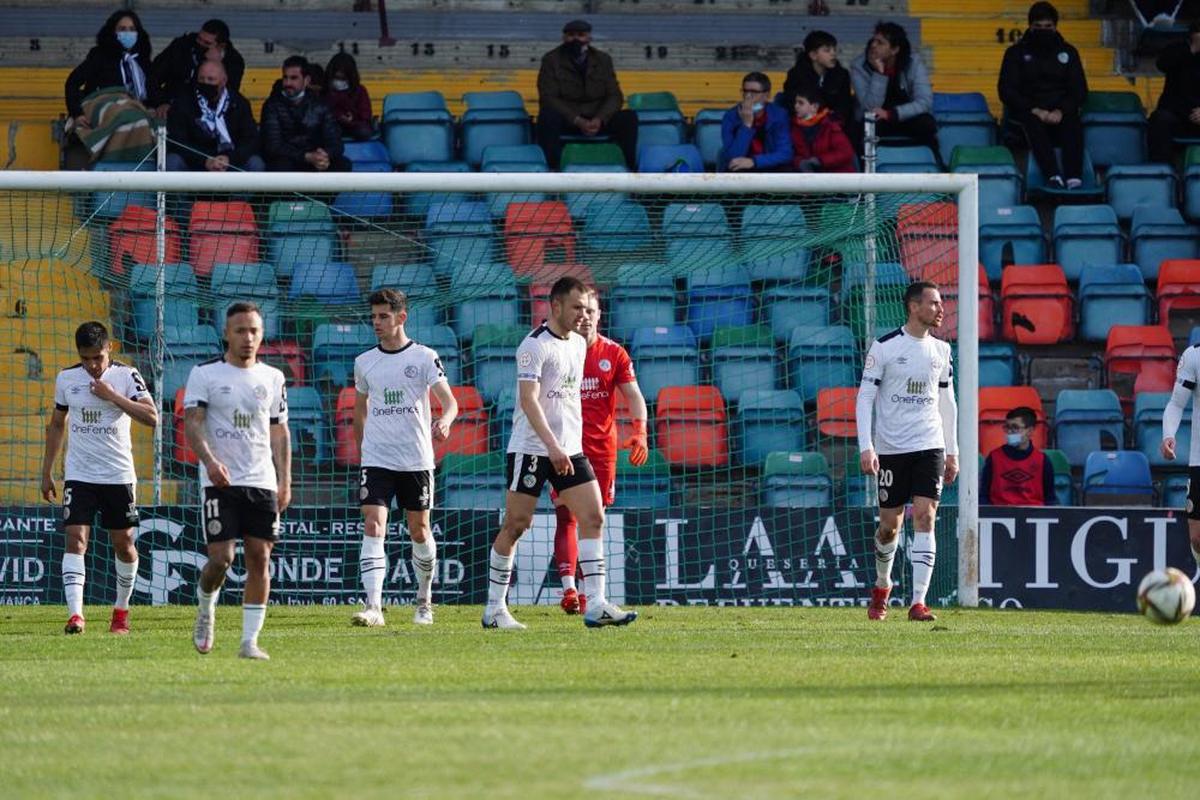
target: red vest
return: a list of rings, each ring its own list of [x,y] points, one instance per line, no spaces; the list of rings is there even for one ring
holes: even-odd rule
[[[1007,455],[1004,447],[998,447],[988,456],[992,459],[991,480],[988,495],[990,502],[994,505],[1046,505],[1046,500],[1043,489],[1043,478],[1046,461],[1044,453],[1036,449],[1023,459],[1014,459]]]

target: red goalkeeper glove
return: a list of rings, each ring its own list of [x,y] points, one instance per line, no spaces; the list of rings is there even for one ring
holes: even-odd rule
[[[645,464],[648,459],[647,434],[646,420],[636,419],[632,421],[633,433],[624,443],[623,448],[629,450],[629,460],[632,465],[639,467]]]

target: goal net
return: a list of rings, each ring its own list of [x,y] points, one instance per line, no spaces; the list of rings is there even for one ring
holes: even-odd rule
[[[974,178],[954,175],[629,175],[593,168],[567,173],[359,173],[321,176],[120,172],[0,174],[0,565],[0,592],[7,603],[61,603],[62,509],[41,498],[42,457],[57,372],[78,362],[73,333],[82,321],[102,321],[115,341],[115,359],[138,367],[160,406],[160,428],[132,425],[140,515],[135,603],[192,603],[203,550],[196,463],[183,435],[182,391],[192,366],[221,354],[225,308],[235,300],[252,299],[263,309],[266,340],[259,357],[287,374],[294,493],[272,564],[274,603],[359,603],[359,458],[352,431],[354,356],[375,346],[365,298],[375,287],[401,288],[409,297],[408,335],[438,351],[461,410],[448,440],[438,443],[434,525],[441,563],[433,586],[436,603],[482,603],[487,590],[487,553],[500,522],[506,488],[503,458],[513,421],[516,345],[546,315],[548,286],[561,275],[574,275],[599,288],[602,333],[627,348],[649,408],[649,460],[635,468],[621,452],[606,528],[610,595],[624,604],[864,605],[874,579],[875,487],[859,470],[853,408],[865,351],[873,337],[904,322],[903,290],[914,279],[936,280],[948,302],[947,322],[939,332],[956,350],[963,480],[946,491],[938,521],[939,556],[929,604],[974,603],[976,264],[974,229]],[[519,549],[511,603],[556,603],[561,593],[553,556],[555,517],[547,494]],[[411,603],[416,587],[402,512],[392,512],[385,603]],[[88,555],[87,603],[110,603],[115,593],[112,552],[103,530],[94,531]],[[898,603],[905,599],[912,570],[902,556],[893,572]],[[628,439],[631,412],[622,395],[616,407],[620,442]],[[223,599],[240,599],[241,566],[234,563]],[[61,501],[61,453],[51,471]]]

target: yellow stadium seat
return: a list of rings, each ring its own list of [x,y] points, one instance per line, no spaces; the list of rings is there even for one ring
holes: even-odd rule
[[[54,381],[52,377],[41,380],[19,380],[5,381],[0,391],[0,401],[8,415],[43,415],[48,413],[53,405]]]
[[[77,222],[74,211],[74,203],[71,195],[51,192],[2,192],[0,196],[0,230],[16,230],[34,227],[73,227]]]
[[[98,289],[66,289],[56,286],[35,286],[26,285],[12,288],[6,292],[13,305],[17,307],[29,318],[50,319],[63,313],[64,299],[72,317],[82,321],[108,319],[110,312],[110,299],[108,293]]]
[[[40,478],[0,480],[0,504],[13,505],[44,505],[40,490]],[[183,494],[184,482],[177,480],[163,480],[162,485],[162,502],[166,505],[176,505]],[[153,485],[148,476],[137,483],[137,501],[140,506],[150,505],[153,501]],[[61,502],[63,486],[61,476],[56,476],[55,483],[57,502]]]
[[[49,406],[40,413],[24,415],[7,414],[0,417],[0,443],[12,441],[40,441],[44,439],[46,425],[49,418]]]
[[[91,261],[91,248],[90,235],[86,229],[63,224],[55,226],[33,226],[18,223],[12,226],[0,225],[0,260],[10,261],[54,259],[86,270]]]
[[[0,352],[0,379],[6,382],[13,380],[28,380],[31,376],[31,372],[36,371],[36,359],[32,359],[32,364],[30,354],[22,352]],[[2,427],[0,427],[0,439],[3,439],[2,432]]]

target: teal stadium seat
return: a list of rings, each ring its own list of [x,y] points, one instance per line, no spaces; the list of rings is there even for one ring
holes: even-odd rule
[[[824,388],[857,386],[859,377],[860,362],[853,332],[846,326],[815,326],[799,325],[792,330],[788,345],[788,362],[791,387],[797,391],[806,404],[814,403],[820,390]]]
[[[1171,392],[1141,392],[1134,397],[1133,430],[1136,449],[1143,453],[1152,467],[1181,469],[1186,467],[1192,433],[1192,402],[1190,398],[1185,410],[1176,435],[1176,461],[1168,461],[1161,456],[1160,447],[1162,439],[1162,416],[1171,396]]]
[[[360,354],[377,346],[377,339],[370,325],[338,323],[318,325],[314,333],[312,347],[312,362],[315,379],[320,382],[326,382],[336,387],[352,385],[354,360]]]
[[[765,326],[748,325],[743,327],[718,327],[713,331],[711,345],[713,383],[720,391],[722,396],[735,398],[752,389],[771,389],[779,386],[779,366],[770,329]]]
[[[640,328],[670,327],[676,325],[674,281],[660,264],[629,263],[621,266],[618,271],[618,279],[609,294],[607,308],[607,334],[615,339],[626,342],[631,342],[635,332]]]
[[[805,508],[828,508],[833,503],[833,482],[827,460],[821,452],[773,452],[767,456],[763,471],[762,486],[762,503],[770,507]]]
[[[739,222],[738,239],[740,259],[752,280],[768,283],[802,281],[807,275],[811,252],[807,242],[807,224],[803,206],[797,204],[775,205],[750,204],[743,207]]]
[[[770,452],[781,450],[799,451],[804,449],[807,432],[804,403],[797,391],[760,388],[744,390],[737,398],[737,451],[741,463],[745,465],[756,465],[764,462]]]
[[[1090,90],[1081,111],[1084,135],[1084,144],[1094,164],[1098,167],[1105,168],[1117,165],[1135,165],[1144,163],[1147,159],[1146,129],[1148,125],[1140,97],[1135,92],[1111,92]]]
[[[164,326],[165,361],[163,374],[162,397],[167,398],[174,398],[177,391],[185,387],[191,369],[198,364],[220,356],[223,350],[223,345],[218,330],[211,325]]]
[[[462,357],[457,338],[452,328],[441,324],[436,325],[407,325],[406,332],[410,338],[436,351],[441,359],[447,379],[451,386],[462,385]]]
[[[980,261],[985,265],[989,281],[1000,281],[1003,264],[1035,264],[1044,263],[1046,259],[1046,238],[1036,209],[1031,206],[1014,206],[981,210],[979,236]]]
[[[1157,281],[1161,262],[1174,259],[1200,259],[1200,227],[1187,223],[1178,209],[1153,206],[1137,206],[1133,211],[1131,226],[1131,243],[1132,261],[1138,265],[1146,281]]]
[[[430,206],[436,203],[450,203],[463,202],[473,198],[469,193],[461,192],[411,192],[405,196],[405,207],[408,214],[417,217],[425,217]],[[405,171],[412,173],[469,173],[472,168],[464,161],[430,162],[426,161],[409,163]]]
[[[301,468],[305,463],[318,467],[332,461],[333,455],[329,419],[325,411],[321,396],[315,388],[306,386],[295,386],[288,390],[288,425],[292,444],[293,458],[300,462]]]
[[[163,324],[171,326],[196,326],[199,322],[198,285],[191,264],[163,264],[164,284]],[[128,332],[132,339],[139,342],[146,342],[153,336],[157,323],[157,311],[156,292],[158,269],[154,264],[139,264],[132,267],[129,294],[131,305],[130,322]]]
[[[505,387],[512,386],[515,381],[513,361],[515,351],[529,332],[526,327],[517,325],[483,324],[474,329],[472,347],[473,383],[486,403],[495,402]]]
[[[452,294],[456,299],[452,326],[460,341],[470,341],[478,327],[487,324],[510,327],[518,327],[519,298],[514,276],[510,268],[504,264],[477,265],[473,264],[464,264],[451,275]]]
[[[313,264],[335,260],[337,249],[337,233],[328,207],[321,203],[304,200],[294,199],[272,202],[269,208],[266,234],[267,248],[267,261],[272,264],[280,277],[290,278],[297,263]]]
[[[700,109],[694,117],[694,142],[701,155],[704,167],[710,170],[717,170],[721,151],[723,147],[721,128],[725,111],[721,109],[710,109]]]
[[[1060,205],[1055,210],[1052,228],[1056,262],[1060,264],[1068,280],[1073,283],[1079,281],[1086,266],[1115,264],[1123,261],[1125,238],[1121,230],[1115,211],[1109,205]]]
[[[1057,449],[1061,450],[1073,467],[1083,466],[1091,452],[1101,450],[1109,451],[1120,449],[1124,443],[1124,419],[1119,398],[1109,389],[1088,390],[1063,390],[1057,395],[1053,423]]]
[[[214,300],[214,317],[218,325],[222,325],[227,307],[236,300],[250,300],[259,305],[263,315],[264,340],[275,341],[280,335],[282,315],[280,303],[280,292],[274,267],[270,263],[255,264],[218,264],[214,265],[209,279]]]
[[[440,92],[418,92],[414,93],[397,93],[385,95],[381,126],[391,162],[396,166],[406,166],[414,162],[448,162],[454,158],[454,123]]]
[[[697,385],[699,380],[700,356],[696,338],[690,327],[680,325],[639,328],[634,332],[630,351],[644,396],[651,402],[657,397],[660,390],[667,387]]]
[[[624,255],[632,255],[648,247],[652,241],[652,231],[648,214],[644,206],[636,202],[628,200],[620,202],[612,202],[583,216],[580,242],[586,251],[601,261]]]
[[[1177,182],[1173,167],[1163,164],[1140,164],[1142,165],[1113,166],[1105,176],[1105,187],[1107,202],[1112,205],[1119,219],[1126,222],[1133,217],[1134,211],[1138,206],[1149,206],[1161,208],[1175,208]]]
[[[1144,282],[1142,273],[1136,264],[1091,264],[1082,274],[1079,281],[1078,298],[1080,313],[1080,338],[1086,341],[1097,342],[1106,341],[1109,329],[1115,320],[1134,325],[1145,325],[1150,323],[1152,297]]]

